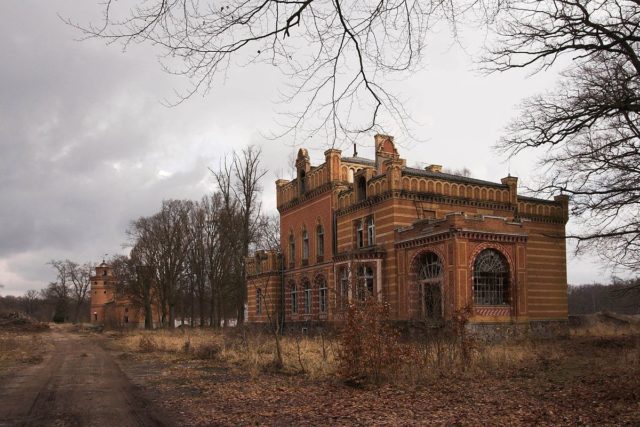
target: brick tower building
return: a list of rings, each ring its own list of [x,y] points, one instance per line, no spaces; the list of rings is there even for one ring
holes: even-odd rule
[[[112,267],[103,261],[96,269],[95,275],[91,277],[91,289],[90,293],[91,297],[91,323],[105,325],[113,327],[144,327],[144,313],[139,309],[125,296],[118,293],[116,286],[117,281]]]
[[[339,150],[332,149],[325,151],[325,163],[312,167],[306,149],[299,150],[296,162],[297,179],[277,181],[277,204],[281,221],[280,237],[282,254],[261,251],[246,260],[249,322],[267,322],[271,314],[281,313],[286,323],[339,321],[342,310],[348,300],[373,295],[390,303],[392,319],[403,321],[443,321],[464,309],[471,309],[470,324],[526,324],[567,320],[566,250],[564,236],[568,213],[568,196],[560,195],[551,200],[520,196],[517,192],[517,177],[507,176],[497,183],[444,173],[438,164],[419,169],[408,167],[395,148],[392,136],[375,135],[375,159],[342,156]]]

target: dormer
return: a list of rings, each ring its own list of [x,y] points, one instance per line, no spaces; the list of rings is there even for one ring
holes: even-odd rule
[[[296,165],[297,176],[298,186],[298,196],[301,196],[305,194],[307,190],[307,175],[311,168],[310,159],[307,150],[303,148],[299,149],[295,165]]]

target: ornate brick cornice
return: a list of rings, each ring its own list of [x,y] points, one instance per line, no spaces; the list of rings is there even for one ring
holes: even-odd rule
[[[454,237],[454,233],[451,229],[442,231],[427,235],[419,236],[400,241],[395,243],[394,246],[399,249],[404,249],[436,243],[443,241],[448,240]]]
[[[343,183],[334,181],[323,184],[308,192],[303,195],[296,198],[277,207],[278,211],[282,213],[295,207],[311,199],[328,191],[338,187],[344,185]]]
[[[527,214],[519,214],[516,216],[516,220],[525,219],[534,222],[546,223],[555,224],[566,224],[567,221],[563,218],[555,217],[551,217],[535,215]]]
[[[399,249],[406,249],[436,243],[455,238],[459,238],[472,240],[507,243],[526,243],[528,236],[520,233],[503,233],[478,230],[456,229],[450,229],[432,233],[427,235],[418,236],[397,242],[393,245]]]
[[[493,202],[442,195],[431,193],[414,192],[403,190],[392,190],[366,199],[341,209],[337,211],[337,216],[345,215],[356,211],[364,207],[374,205],[382,202],[391,198],[397,198],[407,200],[420,201],[436,203],[445,203],[453,205],[462,205],[471,206],[488,209],[497,209],[515,212],[515,207],[507,203]]]

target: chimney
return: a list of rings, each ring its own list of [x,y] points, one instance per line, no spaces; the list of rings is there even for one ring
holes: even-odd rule
[[[442,172],[442,165],[439,165],[433,164],[426,167],[425,166],[425,170],[429,172],[440,173]]]

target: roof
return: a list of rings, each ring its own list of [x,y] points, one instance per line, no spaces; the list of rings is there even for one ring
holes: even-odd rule
[[[412,175],[425,176],[434,178],[438,178],[450,181],[460,182],[474,184],[485,185],[503,188],[508,188],[507,185],[490,181],[483,180],[457,175],[450,174],[442,172],[432,172],[427,170],[408,167],[404,167],[402,172],[403,174]]]
[[[433,172],[423,169],[404,167],[402,170],[403,174],[423,176],[442,179],[450,181],[492,186],[503,188],[507,188],[506,184],[472,178],[441,172]],[[349,163],[354,163],[369,166],[375,166],[375,161],[361,157],[342,157],[341,161]]]
[[[371,166],[375,166],[375,161],[368,159],[360,157],[342,157],[341,160],[342,162],[355,163]]]

